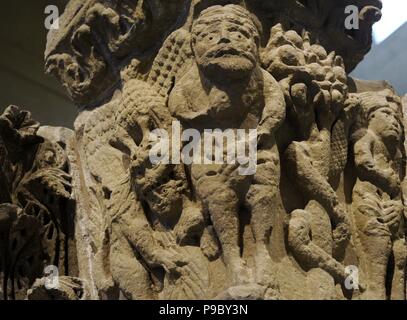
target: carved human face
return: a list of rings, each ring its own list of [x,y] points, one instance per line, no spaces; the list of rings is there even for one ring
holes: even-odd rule
[[[384,107],[375,111],[371,116],[369,124],[369,127],[373,129],[378,135],[384,139],[395,139],[398,141],[401,139],[402,129],[401,125],[399,121],[399,117],[396,112],[392,108],[388,107]]]
[[[195,35],[194,51],[198,65],[205,71],[214,72],[231,72],[244,74],[254,69],[257,63],[258,51],[256,39],[250,30],[244,26],[228,20],[220,21],[217,20],[212,23],[204,30]]]
[[[181,181],[170,180],[166,183],[156,187],[147,193],[146,200],[150,208],[159,218],[162,223],[169,225],[173,222],[178,220],[180,215],[182,211],[182,206],[183,202],[182,193],[183,182]]]

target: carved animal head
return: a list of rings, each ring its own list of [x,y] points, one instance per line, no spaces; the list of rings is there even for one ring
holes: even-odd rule
[[[46,63],[46,72],[54,74],[65,87],[73,100],[81,106],[88,106],[106,98],[120,80],[120,70],[131,56],[139,56],[151,51],[151,55],[156,45],[170,33],[185,9],[185,1],[173,0],[120,0],[116,1],[102,0],[70,0],[64,13],[60,18],[60,28],[49,33],[45,55]]]

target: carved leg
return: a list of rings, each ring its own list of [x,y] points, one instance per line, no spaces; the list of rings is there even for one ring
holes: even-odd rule
[[[141,204],[132,191],[128,179],[116,185],[112,194],[110,204],[109,210],[112,214],[111,218],[112,234],[110,256],[110,264],[112,276],[115,283],[125,297],[129,299],[153,299],[152,282],[149,271],[158,268],[162,268],[168,273],[176,273],[178,268],[181,263],[179,257],[163,249],[157,242],[154,236],[154,230],[151,228]],[[161,286],[160,281],[157,281],[157,286]]]
[[[218,185],[216,189],[206,198],[206,205],[208,209],[216,232],[219,238],[222,247],[224,260],[228,270],[230,271],[233,279],[234,285],[237,285],[249,282],[249,277],[242,258],[240,254],[239,239],[239,221],[238,217],[239,201],[235,192],[226,186]]]
[[[328,180],[317,166],[318,163],[311,158],[308,148],[303,143],[293,142],[288,148],[285,154],[285,156],[291,177],[310,199],[315,200],[323,206],[329,215],[335,227],[339,224],[347,223],[346,218],[346,214],[340,203],[336,194]]]
[[[269,194],[272,195],[273,191],[272,188],[267,188],[264,186],[252,186],[249,192],[248,199],[248,205],[251,210],[252,217],[251,222],[252,229],[256,244],[255,245],[256,250],[255,257],[256,282],[260,284],[270,284],[272,281],[272,277],[271,270],[272,262],[269,250],[269,243],[272,230],[271,212],[272,204]]]
[[[331,221],[333,229],[332,234],[337,250],[342,250],[347,243],[350,237],[350,228],[348,219],[345,208],[340,202],[335,192],[330,184],[317,165],[318,163],[312,159],[309,153],[309,148],[303,143],[293,142],[288,148],[285,155],[287,161],[288,171],[291,175],[291,179],[296,182],[302,191],[307,195],[310,200],[314,200],[323,206]]]
[[[267,151],[260,151],[258,157],[258,164],[255,176],[246,198],[248,208],[251,210],[251,224],[256,243],[255,261],[256,275],[256,282],[260,284],[270,285],[273,281],[272,268],[272,261],[269,250],[270,241],[273,225],[273,211],[276,203],[275,199],[280,179],[280,174],[279,157],[277,152]]]
[[[110,269],[114,282],[126,299],[133,300],[150,300],[155,298],[152,288],[151,278],[147,270],[140,262],[135,255],[134,250],[124,236],[120,236],[111,244],[110,253]]]
[[[288,240],[290,246],[295,256],[300,263],[306,265],[311,268],[321,268],[327,272],[338,282],[342,282],[346,279],[345,269],[343,265],[337,261],[330,255],[312,242],[311,227],[310,222],[311,217],[309,212],[304,210],[296,210],[291,213],[292,216],[289,223]]]
[[[367,290],[363,295],[363,299],[386,300],[386,277],[389,258],[391,253],[392,245],[389,233],[385,226],[384,226],[374,218],[368,221],[362,230],[363,232],[360,237],[361,244],[363,249],[364,263],[362,263],[366,266],[367,286]]]
[[[406,268],[407,252],[407,248],[405,239],[396,239],[393,243],[393,251],[395,263],[394,275],[393,276],[392,283],[391,300],[405,300],[406,296],[406,283],[405,278]]]

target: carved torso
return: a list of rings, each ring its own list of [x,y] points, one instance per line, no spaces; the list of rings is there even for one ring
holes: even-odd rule
[[[189,71],[175,88],[170,99],[170,109],[172,109],[173,116],[185,123],[188,127],[197,128],[213,129],[218,128],[223,130],[232,128],[255,129],[259,123],[264,105],[264,99],[262,102],[263,88],[264,84],[262,71],[258,68],[251,74],[249,78],[224,83],[214,82],[204,76],[196,66]]]

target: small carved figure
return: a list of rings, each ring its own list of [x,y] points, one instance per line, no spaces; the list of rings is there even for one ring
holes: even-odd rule
[[[353,202],[352,206],[358,242],[361,267],[366,278],[367,288],[364,298],[371,299],[405,299],[405,271],[407,255],[407,249],[405,237],[405,215],[401,183],[405,176],[404,160],[405,152],[403,144],[404,137],[400,99],[390,90],[385,90],[377,93],[368,92],[359,95],[362,103],[366,127],[359,130],[353,135],[354,141],[354,154],[358,180],[353,191]],[[391,290],[386,292],[386,287]]]
[[[294,210],[291,215],[288,239],[296,257],[311,268],[319,267],[328,272],[337,280],[345,278],[345,268],[332,257],[333,253],[332,236],[337,247],[343,244],[349,237],[348,223],[345,210],[329,181],[331,159],[332,133],[334,126],[344,108],[347,97],[346,75],[342,59],[334,53],[328,54],[322,46],[312,45],[307,34],[301,36],[293,30],[285,31],[281,25],[277,25],[272,28],[270,41],[262,56],[263,63],[269,72],[277,78],[285,92],[288,109],[288,120],[285,125],[281,143],[285,148],[286,172],[304,196],[305,209]]]
[[[251,211],[253,232],[256,242],[255,262],[256,266],[256,283],[270,283],[271,260],[269,250],[270,235],[272,230],[272,219],[273,201],[279,186],[279,157],[273,134],[285,117],[284,97],[278,84],[272,76],[259,66],[259,28],[244,7],[236,5],[214,6],[204,10],[194,24],[192,32],[192,46],[196,62],[175,86],[170,96],[169,107],[174,117],[182,122],[184,129],[191,128],[198,129],[201,133],[206,129],[258,129],[258,160],[257,173],[253,176],[238,175],[237,166],[228,164],[190,165],[192,180],[198,198],[203,204],[209,215],[221,244],[224,261],[230,273],[234,285],[250,282],[251,277],[241,256],[241,249],[239,245],[239,210],[244,205]]]
[[[109,211],[113,213],[114,238],[123,243],[122,248],[115,248],[111,251],[112,261],[119,262],[118,256],[125,250],[130,251],[135,249],[147,270],[153,277],[158,287],[156,291],[159,292],[163,289],[164,281],[174,281],[182,278],[181,285],[189,287],[186,295],[178,297],[192,299],[206,296],[205,291],[207,285],[199,282],[205,274],[204,265],[190,266],[196,264],[187,249],[180,248],[184,245],[199,243],[199,238],[203,232],[204,224],[202,210],[192,200],[183,166],[170,164],[153,164],[149,153],[152,146],[150,133],[155,129],[169,130],[172,118],[165,104],[165,99],[157,93],[151,85],[138,80],[129,80],[123,87],[121,104],[117,110],[116,119],[117,126],[115,134],[110,143],[115,149],[121,151],[124,165],[123,176],[116,176],[116,185],[112,188]],[[119,273],[114,274],[115,280],[128,291],[126,295],[132,298],[140,297],[141,291],[131,291],[119,277],[122,266],[115,265]],[[126,267],[142,274],[135,255],[134,261]],[[195,287],[189,288],[190,276],[195,276]],[[160,267],[164,270],[166,280],[160,279]],[[199,275],[195,270],[200,270]]]

